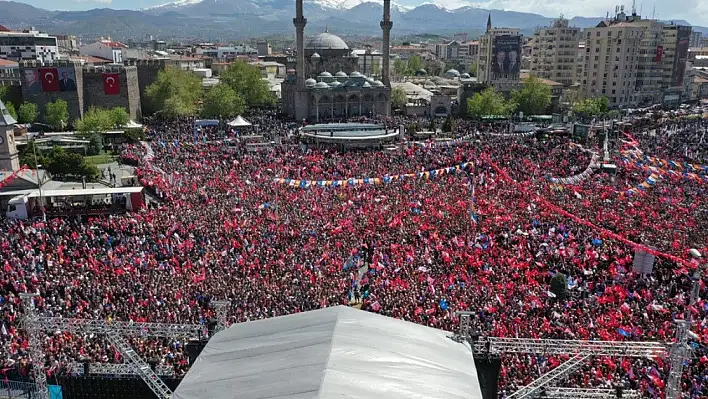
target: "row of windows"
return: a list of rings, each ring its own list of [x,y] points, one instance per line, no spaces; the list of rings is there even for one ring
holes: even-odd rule
[[[0,46],[57,46],[56,38],[50,37],[14,37],[10,36],[10,37],[0,35]]]

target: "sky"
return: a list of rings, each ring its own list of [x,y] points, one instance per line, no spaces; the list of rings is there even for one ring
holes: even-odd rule
[[[452,9],[464,6],[473,6],[488,9],[500,9],[536,13],[549,17],[553,17],[562,14],[569,18],[576,16],[597,17],[605,15],[607,11],[612,12],[620,0],[471,0],[394,0],[394,2],[407,6],[415,6],[425,2],[432,2],[446,8]],[[657,0],[651,1],[637,0],[637,11],[646,17],[650,17],[655,6],[656,17],[663,20],[682,19],[696,25],[708,26],[708,0]],[[175,0],[58,0],[20,0],[39,8],[69,10],[83,10],[95,8],[134,9],[146,8]],[[625,9],[631,9],[631,3],[625,3]]]

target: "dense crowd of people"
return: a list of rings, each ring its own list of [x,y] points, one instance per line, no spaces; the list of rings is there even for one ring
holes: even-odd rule
[[[237,323],[332,306],[355,304],[365,310],[445,330],[457,330],[456,310],[474,310],[474,324],[484,335],[535,338],[672,342],[676,323],[689,310],[694,317],[691,344],[696,349],[683,374],[683,390],[685,398],[708,398],[708,291],[701,280],[698,303],[689,309],[692,271],[699,265],[688,256],[689,247],[708,255],[707,183],[668,176],[637,196],[627,196],[625,191],[647,179],[647,171],[614,153],[617,175],[596,172],[571,185],[551,184],[549,178],[579,175],[602,148],[598,143],[573,144],[569,138],[552,136],[546,140],[505,134],[508,126],[455,121],[455,137],[473,137],[457,146],[410,146],[402,151],[340,152],[286,145],[252,153],[232,142],[243,132],[220,133],[217,127],[195,128],[192,119],[149,122],[148,141],[124,147],[122,161],[136,164],[139,180],[161,201],[159,206],[131,214],[78,221],[70,219],[3,221],[0,231],[2,338],[6,369],[27,370],[28,340],[17,324],[24,312],[19,293],[39,293],[34,307],[42,315],[78,318],[204,324],[214,316],[211,300],[229,300],[228,323]],[[666,358],[594,358],[564,380],[563,386],[635,388],[650,397],[662,397],[670,364]],[[636,141],[626,144],[649,155],[686,162],[705,162],[704,121],[669,121],[655,123],[651,130],[628,132]],[[61,372],[75,361],[119,362],[122,356],[100,336],[76,336],[58,330],[45,336],[45,369],[49,375]],[[504,355],[500,398],[568,359],[560,356]],[[183,343],[146,337],[130,341],[141,355],[182,375],[189,369]],[[276,179],[337,180],[391,176],[464,165],[455,171],[393,181],[389,184],[297,187],[277,183]],[[659,251],[652,274],[640,275],[631,270],[635,248],[628,241],[647,245]],[[249,118],[263,135],[292,137],[293,128],[266,113]],[[567,294],[559,296],[551,290],[551,278],[560,272],[567,277]],[[402,117],[377,120],[394,126],[407,123]],[[365,264],[369,268],[360,280],[356,270]],[[558,213],[552,203],[574,216]],[[679,264],[663,254],[686,260]]]

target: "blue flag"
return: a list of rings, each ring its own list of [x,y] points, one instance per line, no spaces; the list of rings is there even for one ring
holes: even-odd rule
[[[631,337],[632,335],[632,333],[627,331],[622,328],[618,328],[618,333],[623,336],[626,337]]]

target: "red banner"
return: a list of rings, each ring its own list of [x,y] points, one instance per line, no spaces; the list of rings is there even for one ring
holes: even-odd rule
[[[104,73],[103,76],[104,90],[104,94],[109,95],[116,95],[120,94],[119,78],[119,74],[115,73]]]
[[[45,92],[56,92],[60,91],[59,76],[56,68],[39,68],[39,73],[41,82],[42,90]]]
[[[661,62],[663,57],[663,46],[658,46],[656,50],[656,53],[655,62]]]

